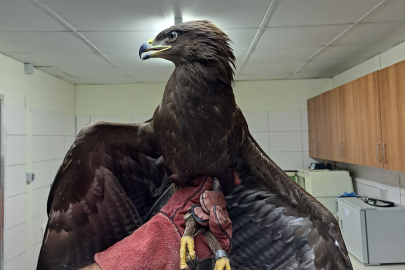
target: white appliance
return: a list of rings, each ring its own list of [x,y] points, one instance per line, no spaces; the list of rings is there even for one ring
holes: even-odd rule
[[[337,199],[339,212],[339,223],[344,241],[349,252],[365,265],[376,265],[388,263],[405,263],[405,207],[397,204],[393,207],[377,207],[364,203],[361,199],[345,197]]]
[[[348,171],[340,170],[319,170],[303,169],[299,169],[296,178],[296,182],[321,203],[333,214],[337,217],[338,211],[336,201],[336,197],[340,196],[345,192],[353,192],[353,185],[352,180]]]

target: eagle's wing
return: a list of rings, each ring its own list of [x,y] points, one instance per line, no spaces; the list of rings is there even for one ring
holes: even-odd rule
[[[237,167],[237,171],[242,183],[226,195],[229,213],[233,226],[232,250],[230,256],[232,270],[241,269],[311,269],[340,270],[352,269],[350,260],[336,220],[333,215],[316,200],[295,183],[266,155],[250,134],[248,134],[241,149]]]
[[[162,158],[154,143],[154,136],[152,130],[152,122],[141,124],[116,124],[104,122],[96,122],[83,129],[78,135],[58,171],[49,195],[47,209],[49,218],[38,262],[37,269],[78,269],[94,262],[93,258],[94,254],[107,248],[123,238],[129,235],[144,223],[153,213],[156,204],[162,194],[166,197],[164,204],[173,192],[164,192],[170,184],[165,176],[164,163]]]

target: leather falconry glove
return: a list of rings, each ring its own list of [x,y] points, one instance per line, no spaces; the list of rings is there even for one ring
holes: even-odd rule
[[[210,191],[212,188],[212,178],[206,177],[199,177],[194,180],[195,186],[182,187],[177,191],[159,213],[132,234],[106,250],[95,255],[95,260],[102,270],[154,269],[175,270],[180,269],[180,259],[179,253],[181,246],[181,241],[186,225],[185,215],[190,215],[190,210],[193,205],[200,205],[200,198],[204,190]],[[225,211],[215,207],[211,205],[210,212],[210,217],[208,223],[212,224],[212,233],[219,242],[223,250],[229,250],[231,246],[231,236],[232,232],[231,223]],[[214,256],[212,252],[209,244],[203,234],[198,234],[194,236],[194,241],[188,241],[191,245],[187,246],[188,254],[192,260],[197,258],[201,260]],[[211,221],[211,215],[215,217],[215,213],[217,221]]]

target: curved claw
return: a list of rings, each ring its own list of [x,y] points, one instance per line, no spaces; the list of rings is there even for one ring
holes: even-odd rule
[[[214,270],[231,270],[230,263],[229,264],[229,259],[225,257],[221,257],[223,258],[219,258],[216,262]]]
[[[188,236],[183,236],[181,239],[180,258],[180,269],[182,269],[183,270],[188,268],[187,259],[187,252],[188,250],[188,254],[192,261],[196,259],[196,254],[194,248],[194,241],[192,237]]]

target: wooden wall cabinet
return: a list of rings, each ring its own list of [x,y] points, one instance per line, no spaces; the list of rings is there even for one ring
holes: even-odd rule
[[[405,61],[384,69],[367,75],[308,100],[308,113],[309,135],[310,157],[375,167],[379,167],[392,170],[405,171]]]

